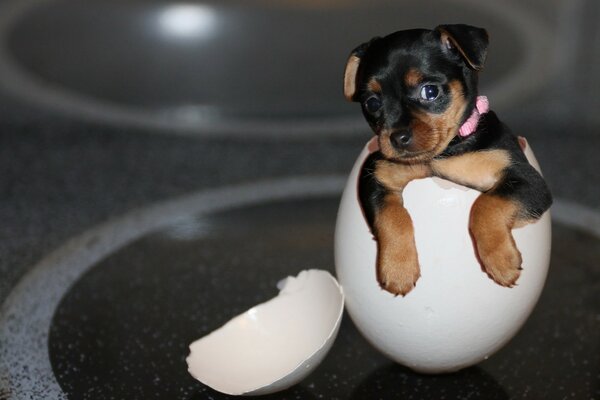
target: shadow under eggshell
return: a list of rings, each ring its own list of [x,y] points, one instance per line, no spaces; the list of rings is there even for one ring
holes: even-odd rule
[[[523,270],[515,288],[504,288],[493,282],[482,269],[476,257],[468,228],[470,209],[480,192],[437,178],[429,178],[412,181],[406,188],[403,194],[405,205],[413,220],[421,273],[415,288],[404,297],[396,297],[380,288],[375,276],[376,243],[364,218],[357,195],[358,174],[366,157],[373,149],[372,143],[366,146],[354,166],[343,194],[338,213],[335,237],[335,257],[337,277],[346,295],[346,309],[361,333],[378,349],[390,358],[419,372],[438,373],[455,371],[477,363],[492,355],[512,338],[530,315],[544,286],[549,264],[551,240],[550,212],[545,213],[538,222],[513,230],[513,235],[523,258]],[[531,150],[527,148],[526,153],[533,166],[539,168]]]

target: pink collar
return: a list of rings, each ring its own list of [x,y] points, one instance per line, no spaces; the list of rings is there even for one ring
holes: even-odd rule
[[[489,110],[489,104],[488,100],[486,96],[478,96],[476,100],[476,105],[471,115],[459,129],[459,135],[462,137],[466,137],[474,133],[476,129],[481,115],[487,113]]]

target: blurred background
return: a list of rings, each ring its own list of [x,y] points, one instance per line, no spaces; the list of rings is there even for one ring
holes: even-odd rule
[[[347,317],[342,333],[347,345],[365,355],[365,361],[354,354],[361,371],[336,370],[335,354],[311,383],[283,394],[279,398],[364,398],[378,387],[383,397],[443,398],[600,398],[600,164],[597,153],[600,149],[600,3],[594,0],[455,0],[435,1],[413,0],[377,1],[339,0],[165,1],[119,0],[0,0],[0,302],[4,302],[0,333],[0,398],[216,398],[220,396],[190,379],[181,364],[189,341],[269,295],[278,278],[297,271],[288,254],[333,268],[331,239],[342,181],[371,134],[356,104],[346,103],[342,95],[342,75],[349,52],[360,43],[397,30],[462,22],[486,28],[491,36],[489,54],[480,89],[504,122],[530,142],[556,198],[553,261],[547,288],[530,322],[500,357],[454,376],[425,378],[386,363],[359,338]],[[137,232],[93,261],[83,261],[53,295],[56,305],[45,311],[52,325],[34,328],[22,304],[25,298],[45,298],[27,287],[40,268],[54,268],[57,255],[97,243],[77,241],[86,233],[115,222],[156,205],[226,186],[247,185],[266,180],[291,181],[301,175],[307,190],[320,193],[317,200],[280,202],[272,207],[258,205],[198,221],[194,207],[182,210],[165,235],[137,228],[135,217],[126,229]],[[151,336],[121,322],[136,315],[147,325],[157,323],[155,345],[168,336],[173,344],[156,356],[126,338]],[[237,279],[248,288],[228,287],[226,295],[197,269],[212,262],[225,272],[210,279]],[[255,243],[236,259],[218,242]],[[113,363],[126,356],[123,351],[149,365],[162,364],[154,370]],[[178,312],[185,305],[191,314],[210,307],[199,328]],[[140,303],[163,304],[162,308],[119,308],[135,292]],[[105,315],[92,314],[96,325],[76,319],[100,306],[112,311]],[[82,332],[104,337],[110,352],[93,340],[74,340]],[[202,303],[193,297],[168,300],[202,286]],[[34,362],[24,348],[39,350],[47,355]],[[254,267],[277,264],[263,272],[266,280],[258,280]],[[154,320],[156,313],[168,314],[177,321]],[[35,332],[31,338],[20,340],[20,332]],[[124,265],[138,265],[122,277]],[[210,247],[205,260],[193,258]],[[181,287],[181,276],[196,286]],[[92,302],[84,294],[98,291]],[[257,227],[240,233],[238,226]],[[175,326],[186,334],[182,337],[173,332]],[[290,232],[305,232],[283,240]],[[93,329],[112,325],[103,333]]]

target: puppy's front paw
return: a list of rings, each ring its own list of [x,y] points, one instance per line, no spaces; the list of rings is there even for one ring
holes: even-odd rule
[[[521,271],[522,258],[520,253],[512,240],[504,240],[499,243],[477,243],[477,248],[479,257],[487,274],[498,284],[505,287],[513,287],[518,279]]]
[[[405,295],[413,289],[420,275],[412,221],[409,214],[403,206],[401,197],[397,194],[391,194],[385,197],[384,205],[375,219],[375,229],[378,246],[377,259],[377,280],[383,289],[395,295]]]
[[[377,273],[377,279],[381,287],[385,290],[395,295],[399,295],[404,296],[410,292],[415,286],[416,282],[420,276],[420,270],[415,250],[404,253],[389,251],[381,251],[378,258]]]
[[[513,287],[520,275],[522,259],[511,233],[512,229],[515,225],[521,212],[521,205],[513,200],[489,194],[482,194],[474,203],[471,212],[470,231],[475,243],[475,248],[481,264],[486,273],[498,284],[505,287]]]

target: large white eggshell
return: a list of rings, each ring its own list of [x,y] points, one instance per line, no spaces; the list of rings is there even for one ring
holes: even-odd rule
[[[343,292],[337,282],[326,270],[305,270],[296,277],[289,277],[280,283],[280,294],[268,301],[254,307],[232,319],[220,328],[192,343],[187,361],[189,374],[219,392],[236,395],[259,395],[273,393],[287,388],[299,382],[318,366],[332,346],[340,326],[344,304]]]
[[[364,161],[376,145],[372,141],[361,153],[352,171],[343,194],[338,214],[335,236],[335,257],[337,277],[346,295],[346,308],[356,326],[373,345],[390,358],[418,372],[429,373],[451,372],[480,362],[498,350],[513,337],[531,313],[543,288],[549,264],[551,241],[551,224],[549,211],[536,223],[512,231],[523,258],[523,269],[516,287],[510,288],[502,287],[492,281],[483,271],[476,258],[468,228],[470,208],[480,192],[437,178],[427,178],[411,182],[404,191],[405,205],[413,220],[421,274],[415,288],[404,297],[396,297],[380,288],[375,273],[376,245],[360,207],[357,193],[358,175]],[[540,168],[528,147],[526,153],[533,166]]]

